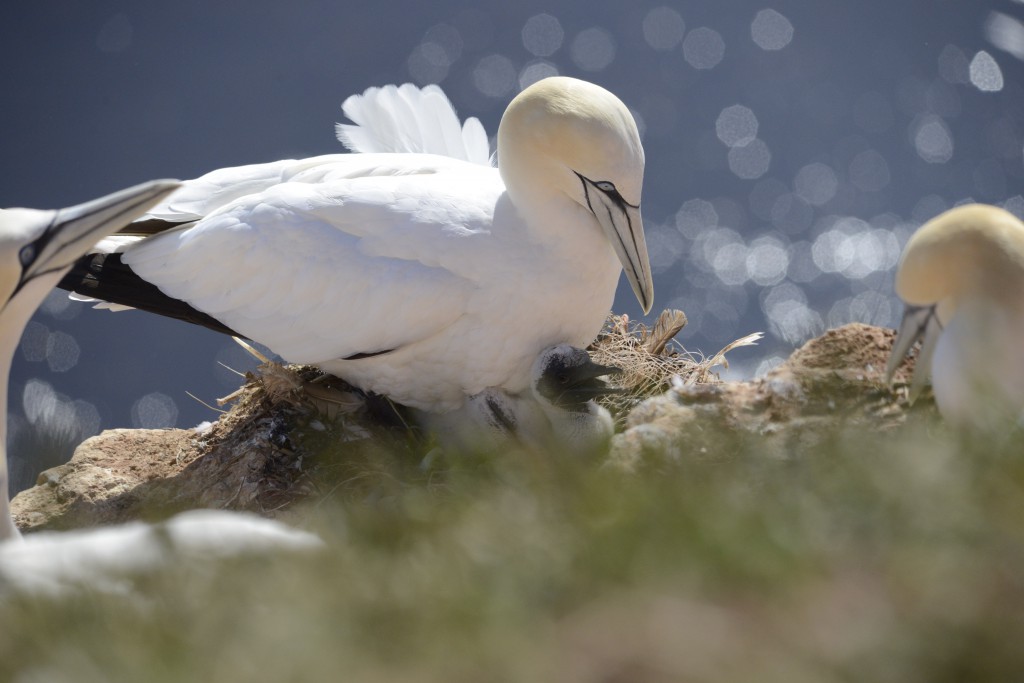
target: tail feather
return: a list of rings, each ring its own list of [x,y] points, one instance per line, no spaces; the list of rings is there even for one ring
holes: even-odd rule
[[[204,327],[231,336],[242,336],[216,319],[194,308],[185,302],[168,296],[151,283],[141,278],[127,265],[122,262],[120,253],[97,253],[88,255],[78,260],[71,270],[58,284],[60,288],[74,293],[80,299],[98,300],[112,304],[106,307],[116,311],[121,307],[129,307],[154,313]]]

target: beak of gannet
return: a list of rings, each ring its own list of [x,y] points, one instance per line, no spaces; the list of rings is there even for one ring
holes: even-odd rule
[[[943,328],[936,314],[936,305],[924,306],[915,306],[907,305],[893,347],[887,366],[886,380],[890,385],[896,369],[916,341],[922,340],[922,347],[916,361],[908,397],[911,404],[916,400],[927,381],[936,344]]]
[[[99,240],[115,232],[156,204],[180,186],[176,180],[157,180],[134,186],[85,203],[51,212],[52,219],[40,235],[20,249],[18,257],[22,270],[22,275],[15,293],[34,278],[59,272],[70,266]]]
[[[594,181],[577,173],[582,183],[588,207],[594,214],[608,239],[613,246],[632,288],[640,303],[645,314],[651,310],[653,304],[654,288],[639,204],[631,204],[624,199],[613,183],[606,181]]]
[[[568,410],[582,406],[591,400],[607,394],[621,393],[621,389],[610,386],[599,378],[623,372],[620,368],[598,364],[588,359],[577,365],[562,365],[543,375],[538,382],[537,390],[555,405]]]

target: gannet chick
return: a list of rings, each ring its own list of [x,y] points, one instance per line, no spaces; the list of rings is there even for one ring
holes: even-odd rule
[[[640,210],[644,155],[635,123],[627,107],[606,89],[578,79],[555,77],[536,82],[513,99],[502,117],[497,140],[497,168],[436,154],[410,153],[343,154],[218,170],[186,184],[135,227],[138,233],[107,246],[118,253],[90,256],[61,286],[98,299],[178,317],[259,342],[290,362],[312,364],[361,388],[421,410],[445,412],[461,408],[468,397],[494,387],[515,396],[529,389],[532,365],[542,350],[558,342],[586,348],[602,328],[623,270],[645,312],[651,308],[653,287]],[[429,138],[429,128],[418,127],[415,135]]]
[[[73,207],[48,211],[19,208],[0,210],[0,541],[19,536],[10,515],[6,449],[6,431],[8,380],[14,352],[26,324],[50,291],[76,261],[99,240],[121,228],[156,204],[180,185],[177,181],[161,180],[143,184]]]
[[[937,406],[945,418],[958,424],[986,430],[1008,426],[1021,418],[1024,404],[1024,223],[1008,212],[993,206],[973,204],[953,208],[923,225],[908,242],[897,271],[895,289],[907,306],[886,372],[890,381],[900,362],[918,338],[923,342],[911,383],[910,398],[915,400],[930,373]]]
[[[563,343],[543,350],[532,367],[530,390],[519,395],[513,395],[501,389],[489,388],[469,398],[462,410],[439,416],[427,417],[427,423],[439,436],[446,447],[462,451],[497,451],[518,444],[537,450],[583,455],[604,452],[614,432],[613,420],[607,410],[597,404],[594,399],[616,391],[599,378],[621,372],[619,368],[595,364],[585,350]]]

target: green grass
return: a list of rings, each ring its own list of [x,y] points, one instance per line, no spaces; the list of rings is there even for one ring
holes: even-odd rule
[[[0,681],[220,681],[786,681],[971,681],[1020,679],[1024,671],[1024,441],[1019,434],[993,441],[955,434],[938,424],[921,423],[893,433],[836,433],[828,443],[782,459],[764,457],[754,436],[724,435],[719,451],[677,464],[653,461],[633,474],[537,454],[446,461],[425,472],[406,456],[362,466],[362,475],[299,513],[329,544],[321,555],[238,560],[209,567],[178,567],[137,580],[137,599],[93,594],[61,599],[15,598],[0,605]]]

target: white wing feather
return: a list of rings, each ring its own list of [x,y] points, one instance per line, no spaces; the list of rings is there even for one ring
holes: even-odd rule
[[[342,105],[343,112],[354,124],[336,124],[337,137],[351,152],[368,153],[414,153],[437,154],[484,165],[490,165],[490,146],[485,130],[477,118],[471,117],[461,125],[453,105],[437,85],[429,85],[421,89],[411,84],[368,88],[363,94],[348,97]]]
[[[136,273],[172,297],[183,300],[251,339],[257,339],[291,362],[310,363],[403,347],[434,336],[463,315],[476,285],[473,236],[486,232],[501,184],[495,171],[487,169],[459,176],[454,185],[476,185],[481,191],[463,195],[463,201],[445,201],[453,184],[450,176],[431,183],[431,176],[410,184],[405,178],[391,176],[342,179],[316,184],[284,182],[261,193],[246,196],[214,212],[187,230],[175,230],[140,241],[122,256]],[[465,196],[476,196],[480,200],[467,203]]]

